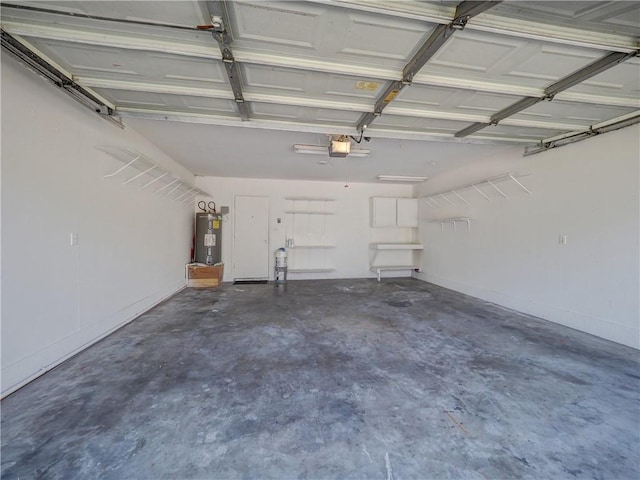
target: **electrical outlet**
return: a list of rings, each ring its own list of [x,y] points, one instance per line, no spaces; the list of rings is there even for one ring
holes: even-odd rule
[[[567,245],[567,235],[563,235],[565,234],[559,236],[559,244],[562,245]]]
[[[70,233],[70,246],[74,246],[78,245],[78,233]]]

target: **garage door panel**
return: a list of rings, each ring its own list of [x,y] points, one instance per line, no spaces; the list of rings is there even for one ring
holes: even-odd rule
[[[333,110],[317,108],[278,105],[258,102],[251,102],[251,109],[254,114],[273,118],[277,117],[291,119],[297,121],[302,121],[306,123],[315,121],[313,119],[322,120],[329,120],[351,125],[359,118],[359,112],[348,112],[340,110]]]
[[[471,136],[471,138],[480,136],[483,137],[493,137],[497,139],[504,138],[516,138],[531,139],[533,143],[542,139],[551,137],[559,134],[563,132],[562,130],[512,126],[502,125],[500,124],[495,126],[489,126]]]
[[[241,1],[230,4],[231,22],[234,28],[234,47],[239,51],[265,52],[277,50],[283,54],[308,56],[312,54],[314,59],[373,67],[393,68],[400,72],[419,44],[431,33],[435,25],[415,20],[339,7],[311,3],[291,2],[248,2]]]
[[[385,115],[375,122],[375,125],[382,128],[401,128],[409,130],[421,130],[454,133],[466,127],[470,123],[466,122],[438,119],[414,117],[408,117],[397,115]]]
[[[640,89],[640,59],[633,58],[593,77],[586,81],[571,88],[569,91],[573,92],[622,96],[637,100]]]
[[[175,111],[188,112],[192,110],[203,111],[211,113],[225,113],[236,112],[235,102],[231,100],[220,99],[182,95],[177,95],[109,89],[95,89],[95,91],[119,107],[134,108],[143,108],[152,106],[157,109],[162,109],[173,112]]]
[[[31,39],[35,47],[76,77],[98,77],[107,79],[159,83],[168,83],[177,85],[205,87],[214,84],[226,84],[228,80],[222,64],[219,60],[190,57],[154,52],[147,52],[109,47],[104,47],[52,40]]]
[[[366,105],[365,109],[373,108],[376,97],[382,89],[386,88],[387,82],[370,82],[357,77],[326,73],[308,72],[297,69],[263,67],[255,65],[243,65],[243,78],[245,82],[244,90],[247,94],[252,93],[263,95],[286,96],[297,98],[313,99],[318,101],[353,102]]]
[[[609,1],[528,1],[524,2],[504,2],[493,7],[491,13],[524,20],[539,19],[548,24],[564,27],[570,25],[575,28],[624,35],[636,36],[640,34],[640,11],[636,2],[630,1],[613,2]]]
[[[503,83],[510,85],[543,88],[585,66],[602,56],[602,51],[580,47],[555,45],[528,39],[520,39],[508,36],[475,31],[465,30],[456,34],[433,58],[420,72],[453,77],[461,76],[496,83]]]
[[[105,1],[84,1],[57,1],[35,2],[20,2],[26,5],[75,13],[114,18],[174,24],[185,26],[194,26],[204,23],[205,19],[202,10],[196,1],[155,1],[133,2],[121,2],[118,8],[114,8],[113,2]]]

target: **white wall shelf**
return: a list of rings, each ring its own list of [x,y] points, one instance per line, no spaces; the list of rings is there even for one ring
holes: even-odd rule
[[[532,196],[532,192],[519,181],[513,173],[507,173],[485,179],[472,183],[463,185],[447,190],[419,197],[425,201],[430,208],[441,208],[447,204],[451,206],[457,206],[459,201],[468,205],[469,201],[459,192],[472,189],[484,197],[487,201],[491,201],[492,198],[479,188],[481,186],[490,186],[492,190],[506,199],[510,198],[495,184],[505,181],[512,181],[528,194]],[[519,175],[520,178],[526,175]]]
[[[315,201],[328,202],[335,201],[335,199],[333,198],[310,197],[309,197],[285,197],[285,200],[298,201]]]
[[[322,211],[300,210],[287,210],[283,213],[290,214],[294,214],[302,215],[300,214],[309,215],[334,215],[334,212]]]
[[[285,243],[290,251],[289,266],[289,273],[325,273],[334,271],[331,249],[335,248],[333,229],[333,218],[334,212],[332,208],[335,198],[322,197],[293,196],[284,198],[287,202],[287,209],[283,212],[288,215]]]
[[[377,274],[378,281],[381,281],[381,272],[384,271],[418,270],[419,268],[418,262],[414,262],[403,264],[376,264],[379,251],[420,251],[424,249],[423,245],[419,243],[387,243],[371,243],[369,248],[374,250],[374,254],[370,262],[370,270]]]
[[[196,196],[211,197],[208,193],[185,181],[176,175],[168,171],[153,160],[138,152],[131,151],[123,147],[111,146],[97,146],[96,149],[125,164],[109,174],[104,175],[104,179],[113,178],[121,178],[123,186],[137,181],[139,192],[148,188],[153,188],[155,193],[178,202],[189,203],[194,201]]]
[[[456,229],[456,223],[462,222],[467,224],[468,231],[470,231],[470,226],[472,217],[450,217],[452,218],[447,218],[430,220],[430,223],[440,223],[441,227],[441,230],[444,230],[444,224],[449,223],[453,224],[453,229],[455,233]]]

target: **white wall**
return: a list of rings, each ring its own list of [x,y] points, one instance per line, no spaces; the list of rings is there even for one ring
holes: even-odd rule
[[[521,147],[497,158],[480,160],[474,166],[429,180],[420,189],[420,195],[438,192],[471,181],[506,172],[530,173],[520,180],[534,193],[530,197],[512,182],[499,184],[511,199],[501,198],[497,192],[485,189],[494,199],[490,203],[473,190],[462,193],[472,205],[455,207],[429,208],[424,200],[420,200],[420,236],[425,245],[422,279],[640,349],[639,256],[640,203],[639,198],[640,128],[634,126],[533,156],[523,158]],[[474,218],[468,233],[464,224],[458,224],[455,234],[451,225],[441,226],[428,220],[469,215]],[[567,245],[559,245],[559,235],[567,235]]]
[[[44,371],[78,349],[128,321],[160,300],[184,286],[184,266],[189,260],[192,223],[192,207],[175,203],[114,179],[103,179],[103,175],[123,165],[93,147],[100,145],[119,146],[142,152],[187,180],[194,181],[191,174],[130,129],[121,129],[100,118],[13,59],[2,54],[2,304],[2,393],[6,394],[28,379]],[[78,246],[71,246],[69,235],[78,232]]]
[[[269,261],[270,278],[273,279],[274,251],[284,246],[290,217],[285,212],[292,205],[286,201],[284,197],[327,197],[336,199],[330,207],[335,213],[331,218],[336,248],[326,253],[332,257],[327,260],[335,268],[335,272],[304,274],[300,273],[288,275],[290,280],[316,278],[365,278],[374,276],[369,269],[369,261],[372,253],[369,249],[369,244],[374,242],[415,240],[417,229],[374,228],[370,227],[370,196],[386,196],[413,197],[413,187],[405,185],[367,184],[351,183],[347,189],[342,182],[327,182],[247,179],[214,177],[197,177],[196,185],[211,194],[218,207],[229,206],[231,211],[223,220],[223,235],[222,254],[225,265],[224,281],[233,281],[233,245],[234,197],[240,195],[267,196],[270,204]],[[410,272],[394,272],[393,276],[407,276]],[[282,223],[277,224],[277,218],[281,218]]]

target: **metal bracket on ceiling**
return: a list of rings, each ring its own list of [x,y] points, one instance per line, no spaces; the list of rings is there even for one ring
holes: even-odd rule
[[[470,18],[469,16],[465,16],[463,17],[457,18],[453,20],[450,24],[452,28],[459,30],[463,30],[465,27],[467,23]]]
[[[211,24],[215,32],[224,32],[224,22],[222,17],[217,15],[212,15],[211,20]]]
[[[403,70],[401,80],[392,82],[390,86],[383,92],[376,102],[373,113],[364,113],[360,118],[355,128],[360,132],[369,127],[376,116],[381,116],[383,110],[390,102],[394,100],[403,88],[412,84],[414,77],[445,43],[452,35],[455,30],[462,30],[471,18],[500,3],[499,1],[463,1],[456,8],[453,20],[448,24],[438,25],[406,65]]]
[[[463,29],[471,18],[478,15],[501,2],[499,1],[464,1],[456,7],[455,17],[451,23],[452,27],[456,29]]]
[[[208,1],[207,6],[211,17],[212,35],[218,44],[222,55],[222,59],[227,75],[241,119],[244,121],[249,121],[249,110],[243,95],[241,76],[239,66],[234,57],[231,46],[233,39],[231,34],[226,27],[228,23],[228,17],[225,3],[218,1]]]
[[[1,30],[1,45],[4,50],[10,53],[22,62],[64,91],[80,103],[91,110],[123,129],[122,123],[113,117],[114,111],[111,106],[107,105],[104,101],[92,92],[76,83],[73,79],[48,62],[4,30]]]

